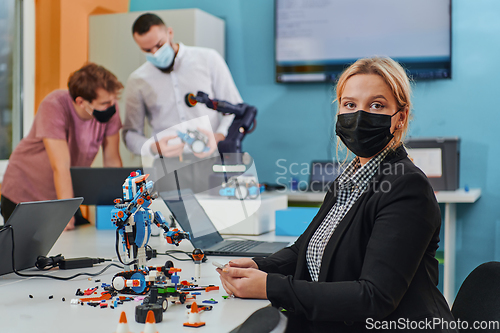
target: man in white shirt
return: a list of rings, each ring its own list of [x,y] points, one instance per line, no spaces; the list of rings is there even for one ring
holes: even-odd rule
[[[218,142],[224,140],[234,117],[230,115],[224,115],[201,104],[189,108],[185,102],[186,93],[206,92],[213,99],[225,100],[233,104],[241,103],[242,99],[235,85],[230,72],[224,60],[215,50],[204,48],[187,46],[173,42],[174,33],[172,27],[167,27],[157,15],[147,13],[142,15],[134,22],[132,30],[134,39],[137,44],[146,55],[147,61],[130,75],[126,85],[126,116],[123,129],[123,138],[128,149],[138,155],[149,154],[155,156],[159,154],[171,162],[185,161],[173,168],[178,169],[186,165],[203,164],[201,160],[214,152]],[[196,129],[216,140],[209,140],[209,153],[193,153],[177,136],[177,130],[186,133],[188,124],[198,124]],[[154,140],[146,138],[144,132],[144,124],[146,117],[152,129]],[[207,116],[211,127],[201,120],[203,116]],[[191,175],[196,176],[198,172],[193,171]],[[204,179],[197,179],[197,181],[208,182]]]

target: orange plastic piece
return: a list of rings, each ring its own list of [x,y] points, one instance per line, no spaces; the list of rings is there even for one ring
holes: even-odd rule
[[[149,310],[147,314],[146,323],[155,324],[156,322],[153,311],[151,310]]]
[[[214,290],[219,290],[219,286],[208,286],[210,287],[206,287],[205,290],[206,292]]]
[[[169,270],[169,273],[180,272],[183,270],[180,268],[171,267]]]
[[[124,215],[123,211],[118,211],[117,216],[120,218],[124,217]]]
[[[192,255],[194,260],[196,261],[200,261],[203,260],[204,256],[205,256],[204,253],[200,253],[202,254],[194,254]]]
[[[126,314],[125,311],[122,311],[120,317],[119,323],[122,323],[126,324],[127,322]]]
[[[139,198],[137,201],[138,204],[141,205],[144,203],[144,199],[143,198]]]
[[[183,324],[183,326],[192,327],[200,327],[205,325],[205,322],[202,322],[192,323],[187,322]],[[198,313],[198,307],[195,301],[191,305],[191,313]]]
[[[191,106],[195,106],[197,104],[197,100],[195,98],[194,94],[190,93],[189,95],[188,93],[188,98],[187,98],[189,103]]]
[[[81,298],[80,301],[85,302],[91,302],[98,301],[107,300],[111,299],[111,295],[110,293],[106,293],[104,294],[103,294],[99,297],[95,297]]]

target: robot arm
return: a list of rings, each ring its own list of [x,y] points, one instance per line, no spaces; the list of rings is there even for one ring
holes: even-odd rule
[[[204,103],[207,107],[225,114],[234,114],[235,116],[233,122],[228,130],[228,135],[224,141],[219,142],[218,147],[220,154],[231,153],[241,153],[241,142],[246,134],[252,133],[256,126],[256,122],[255,118],[258,110],[253,106],[243,103],[235,105],[228,102],[215,99],[209,99],[206,93],[198,91],[197,95],[190,93],[185,96],[185,101],[188,106],[193,107],[198,103]]]
[[[164,235],[166,239],[169,244],[173,244],[179,247],[179,243],[184,239],[190,240],[190,236],[189,232],[184,232],[177,230],[179,229],[174,229],[170,230],[167,225],[166,221],[162,213],[157,211],[154,215],[154,222],[156,225],[164,230]]]

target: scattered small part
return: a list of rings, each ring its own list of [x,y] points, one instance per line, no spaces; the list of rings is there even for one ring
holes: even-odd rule
[[[73,305],[77,305],[81,303],[83,306],[83,302],[82,304],[79,299],[71,299],[70,304]]]
[[[83,294],[86,296],[93,294],[97,289],[99,287],[94,287],[96,288],[88,288]]]
[[[87,279],[90,281],[93,279],[90,277]]]
[[[209,286],[205,288],[205,291],[208,292],[214,290],[219,290],[219,287],[217,286]]]
[[[202,303],[213,304],[217,304],[218,302],[212,298],[210,300],[206,300],[202,301]]]
[[[34,295],[29,295],[29,299],[30,297],[32,300],[33,296]]]
[[[84,293],[80,290],[82,289],[78,288],[75,294],[77,296],[84,296]]]
[[[222,296],[223,299],[228,299],[230,297],[228,296]]]
[[[53,299],[53,295],[51,295],[47,298],[52,299]]]
[[[65,300],[64,296],[62,299],[63,303]]]
[[[100,303],[100,308],[102,309],[103,308],[107,308],[108,304],[106,303]]]
[[[201,292],[192,292],[191,295],[201,295]]]
[[[95,283],[100,282],[102,281],[99,279],[97,279],[93,282],[97,282]]]
[[[183,326],[192,327],[197,328],[205,325],[205,322],[201,322],[200,319],[199,310],[197,305],[195,301],[191,306],[191,310],[188,315],[188,322],[184,323]]]
[[[111,294],[106,292],[107,293],[103,293],[100,297],[93,297],[81,298],[82,302],[93,301],[97,301],[108,300],[112,298]]]
[[[209,311],[213,309],[213,306],[211,305],[202,304],[200,305],[196,305],[198,306],[198,310],[201,311]],[[192,305],[193,304],[187,304],[186,307],[188,309],[190,309]]]
[[[118,325],[116,330],[115,333],[130,333],[130,332],[127,320],[126,315],[124,311],[122,311],[120,317]]]

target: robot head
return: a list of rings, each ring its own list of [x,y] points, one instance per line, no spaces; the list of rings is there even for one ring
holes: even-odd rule
[[[142,176],[141,170],[137,170],[132,172],[131,173],[124,182],[122,188],[123,186],[123,200],[125,201],[129,201],[133,199],[136,194],[139,187],[140,187],[140,183],[135,182],[137,179]]]

